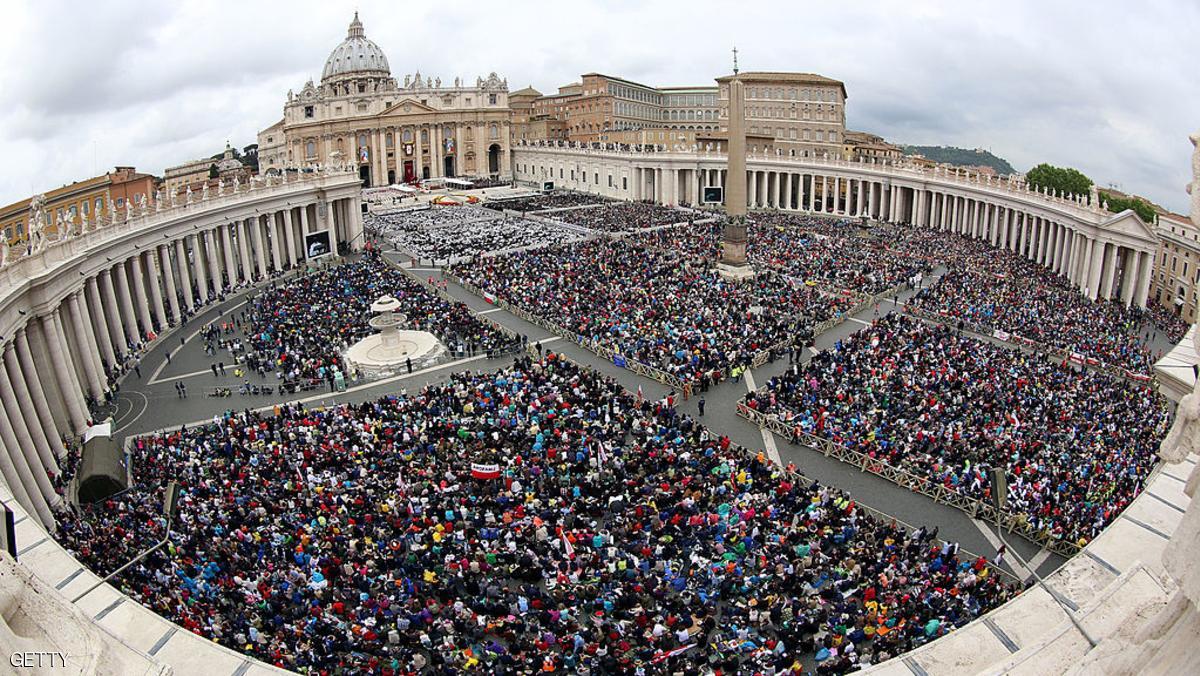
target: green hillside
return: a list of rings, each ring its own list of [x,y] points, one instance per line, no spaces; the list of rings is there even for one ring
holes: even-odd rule
[[[900,145],[905,155],[919,154],[935,162],[944,163],[961,166],[988,166],[992,168],[1000,175],[1016,173],[1012,166],[1005,160],[994,155],[987,151],[979,149],[969,149],[945,146],[928,146]]]

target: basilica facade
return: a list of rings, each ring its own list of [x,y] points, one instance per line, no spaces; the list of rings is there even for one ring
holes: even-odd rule
[[[507,81],[492,73],[469,84],[456,77],[451,83],[417,73],[404,76],[402,84],[393,76],[383,51],[367,37],[356,12],[344,41],[327,57],[319,85],[309,80],[298,93],[289,90],[283,118],[258,134],[260,172],[332,164],[352,163],[366,186],[380,186],[429,178],[469,176],[511,177],[510,130],[512,112],[509,107]]]

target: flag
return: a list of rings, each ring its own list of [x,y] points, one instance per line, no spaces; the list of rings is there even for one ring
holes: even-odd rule
[[[471,463],[471,473],[473,478],[483,480],[490,480],[500,478],[500,468],[498,464],[492,463]]]
[[[566,532],[564,531],[561,536],[564,552],[568,558],[573,558],[575,553],[574,548],[567,536]]]
[[[483,295],[484,300],[490,304],[495,304],[496,296],[488,292],[484,292]]]
[[[651,664],[657,664],[677,655],[681,654],[694,647],[696,644],[692,643],[664,652],[660,651],[655,654],[651,661]]]
[[[642,403],[644,399],[643,392],[640,384],[637,391],[637,400],[638,404]]]

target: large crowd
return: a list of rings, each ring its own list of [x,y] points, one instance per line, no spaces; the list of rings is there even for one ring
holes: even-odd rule
[[[419,258],[442,262],[475,256],[483,253],[535,246],[558,244],[580,238],[578,232],[540,220],[508,217],[487,209],[465,206],[456,206],[364,216],[364,224],[367,231],[381,237],[393,245]]]
[[[658,205],[651,202],[615,202],[598,206],[580,208],[554,212],[548,215],[555,219],[597,231],[606,232],[627,232],[696,220],[696,214]]]
[[[614,201],[608,198],[588,193],[560,190],[525,197],[509,198],[501,198],[487,201],[486,206],[499,210],[511,210],[525,213],[588,205],[604,204]]]
[[[1008,479],[1007,511],[1020,516],[1036,533],[1082,545],[1090,540],[1135,498],[1156,460],[1155,452],[1170,420],[1163,398],[1153,391],[1098,372],[1078,369],[1041,354],[1021,352],[965,336],[950,327],[891,313],[819,354],[801,368],[769,380],[763,389],[746,397],[747,406],[784,422],[801,438],[801,433],[826,438],[872,458],[896,466],[963,495],[982,500],[990,500],[989,467],[1006,467]]]
[[[918,294],[909,304],[912,309],[990,331],[999,330],[1077,355],[1081,360],[1148,375],[1159,354],[1151,350],[1145,328],[1148,323],[1171,321],[1162,313],[1154,314],[1125,305],[1118,300],[1091,300],[1061,276],[1012,252],[995,250],[979,242],[969,254],[948,259],[949,270],[934,285]],[[1170,334],[1173,324],[1167,323],[1163,330]],[[1174,330],[1178,333],[1178,318]]]
[[[705,429],[665,401],[637,401],[611,380],[550,355],[542,362],[519,358],[509,370],[455,374],[449,381],[355,405],[309,410],[297,404],[216,416],[210,424],[135,439],[131,447],[134,487],[100,504],[62,515],[59,538],[89,567],[104,575],[165,534],[160,498],[167,481],[178,481],[181,491],[168,545],[121,573],[115,581],[133,598],[195,633],[284,668],[311,673],[801,673],[844,673],[888,659],[938,637],[1004,602],[1013,592],[983,559],[966,559],[923,528],[913,532],[869,514],[844,492],[804,481]]]
[[[804,329],[846,310],[852,301],[774,274],[762,273],[746,284],[723,280],[713,268],[713,258],[688,256],[677,244],[693,238],[692,228],[684,227],[615,239],[600,239],[470,261],[450,268],[452,273],[483,290],[582,337],[585,341],[665,372],[683,382],[706,386],[749,364],[756,354],[790,342]]]
[[[405,327],[431,332],[453,351],[468,353],[497,351],[509,344],[509,337],[493,325],[473,315],[464,304],[446,300],[404,272],[388,265],[378,254],[368,253],[358,260],[308,274],[268,288],[253,298],[248,307],[230,320],[236,322],[234,335],[220,335],[218,349],[229,352],[231,361],[251,371],[275,375],[286,381],[331,378],[334,371],[347,372],[342,354],[351,345],[376,331],[369,326],[370,305],[385,294],[400,300],[407,322]]]

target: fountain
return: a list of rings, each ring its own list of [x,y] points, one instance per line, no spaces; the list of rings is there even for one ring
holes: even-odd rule
[[[400,328],[407,323],[407,316],[397,311],[402,307],[400,301],[393,297],[384,295],[371,305],[370,310],[376,315],[369,320],[370,327],[380,331],[357,342],[346,351],[345,358],[348,365],[363,375],[371,378],[391,375],[405,371],[410,360],[414,369],[433,363],[446,352],[445,347],[429,332],[404,329]]]

